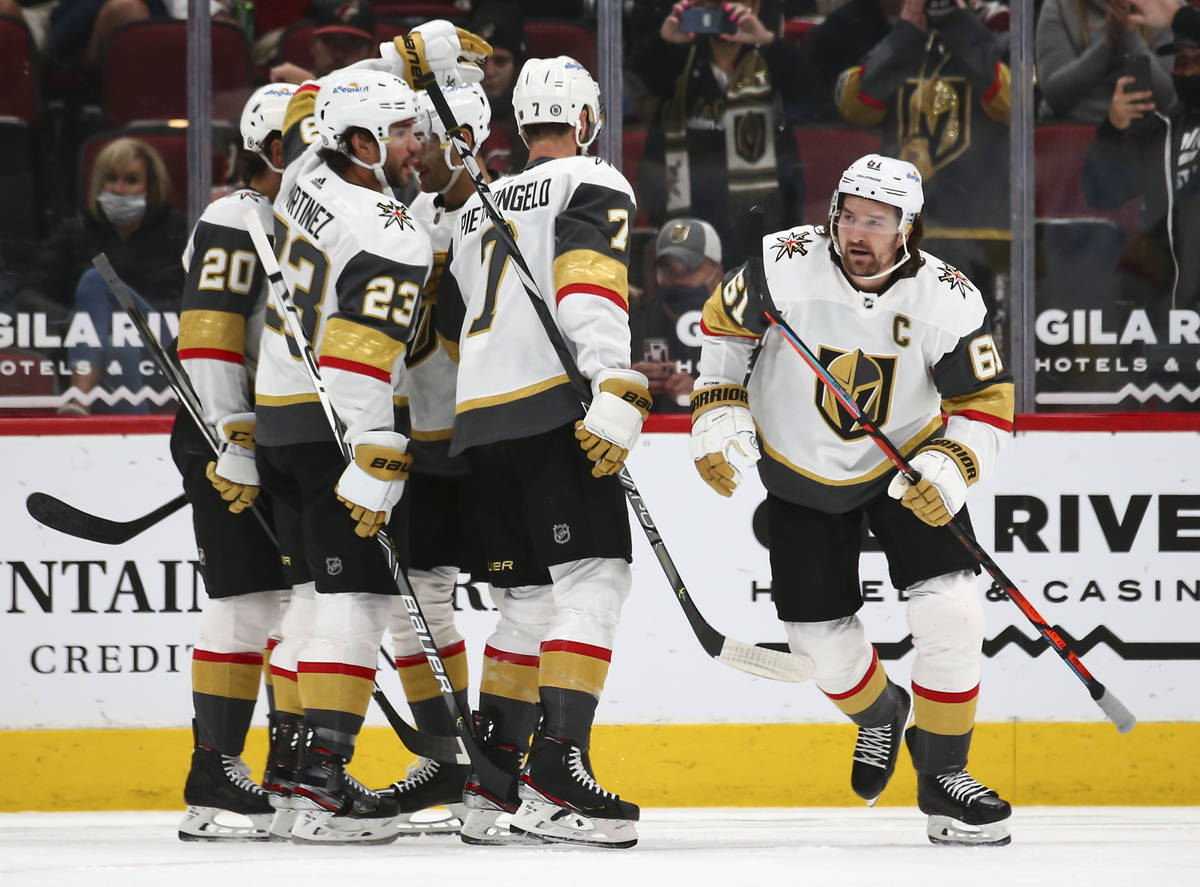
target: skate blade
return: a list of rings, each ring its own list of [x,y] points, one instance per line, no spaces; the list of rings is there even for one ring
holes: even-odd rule
[[[300,814],[299,810],[288,808],[280,808],[275,811],[269,830],[271,840],[291,840],[292,830],[296,821]]]
[[[400,815],[396,820],[397,826],[401,829],[400,836],[405,837],[425,835],[452,835],[460,833],[467,810],[464,805],[460,802],[443,805],[439,805]]]
[[[630,848],[637,844],[636,822],[632,820],[593,818],[550,802],[526,798],[514,816],[510,827],[512,831],[534,835],[550,842],[618,849]]]
[[[178,838],[183,841],[266,841],[270,839],[269,827],[274,814],[240,814],[218,808],[189,805],[178,829]]]
[[[469,809],[460,832],[460,838],[463,843],[478,846],[523,846],[540,845],[544,843],[543,839],[536,835],[513,831],[511,827],[514,814],[498,808],[493,807],[489,809]]]
[[[297,818],[292,828],[291,839],[296,844],[384,844],[393,842],[401,835],[394,816],[375,820],[335,815],[327,811],[303,811]]]
[[[933,844],[949,846],[1006,846],[1012,841],[1006,820],[983,825],[971,825],[947,816],[929,815],[927,827],[927,836]]]

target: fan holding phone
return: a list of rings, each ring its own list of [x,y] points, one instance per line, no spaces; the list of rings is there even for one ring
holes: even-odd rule
[[[685,0],[674,5],[663,23],[660,34],[666,42],[679,43],[690,42],[698,35],[718,36],[733,43],[751,43],[760,45],[772,42],[775,35],[767,29],[749,7],[740,3],[729,3],[718,0]]]

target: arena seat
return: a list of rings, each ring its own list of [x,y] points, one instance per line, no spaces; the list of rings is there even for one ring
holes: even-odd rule
[[[633,129],[625,128],[622,133],[622,173],[636,190],[638,169],[645,146],[647,135],[647,129]],[[634,224],[634,228],[650,227],[650,221],[643,209],[639,208]]]
[[[1035,127],[1034,140],[1035,217],[1040,218],[1100,218],[1112,220],[1125,231],[1127,237],[1136,233],[1138,225],[1138,207],[1136,199],[1117,210],[1097,210],[1088,205],[1082,193],[1082,173],[1088,151],[1094,138],[1096,127],[1090,124],[1043,124]]]
[[[574,21],[561,19],[532,18],[525,21],[526,42],[530,57],[551,57],[566,55],[576,59],[595,77],[599,76],[597,39],[594,31],[583,26]]]
[[[102,107],[113,126],[120,126],[139,120],[183,119],[187,117],[187,21],[159,19],[129,23],[115,30],[107,40],[102,65],[103,95]],[[212,116],[214,120],[237,121],[250,91],[251,66],[245,34],[233,23],[215,20],[211,24],[212,46]]]
[[[866,154],[881,151],[883,138],[877,131],[843,127],[813,127],[809,128],[796,128],[795,133],[801,161],[806,191],[802,224],[823,224],[828,213],[830,198],[843,171],[856,159]]]
[[[171,203],[176,210],[186,213],[188,208],[188,195],[189,169],[187,161],[187,128],[148,123],[131,125],[118,130],[101,133],[87,140],[79,150],[79,206],[85,205],[92,170],[96,157],[104,146],[121,137],[136,138],[154,147],[162,156],[171,179],[172,191]],[[212,186],[216,191],[228,180],[233,154],[232,149],[237,143],[237,131],[230,126],[215,126],[212,136]]]
[[[27,27],[18,19],[0,15],[0,45],[4,48],[0,56],[0,116],[13,117],[28,123],[35,123],[39,116],[38,68],[36,51],[32,37]]]
[[[444,19],[457,23],[461,22],[465,17],[464,12],[453,4],[453,0],[443,0],[439,2],[377,3],[373,7],[377,21],[388,19],[420,19],[416,24],[432,19]]]

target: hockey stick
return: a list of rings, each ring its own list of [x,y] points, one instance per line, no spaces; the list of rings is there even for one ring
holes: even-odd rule
[[[725,637],[707,622],[692,599],[673,561],[627,466],[622,467],[617,477],[656,557],[696,637],[707,654],[726,665],[757,676],[784,681],[805,681],[811,678],[814,663],[808,656],[780,652]],[[485,210],[516,268],[518,275],[559,358],[576,393],[586,407],[591,401],[591,387],[578,368],[546,304],[510,229],[491,198],[489,188],[435,77],[431,72],[422,79],[420,87],[426,89],[473,183]]]
[[[947,526],[964,547],[991,576],[996,587],[1003,590],[1087,688],[1092,698],[1122,734],[1131,730],[1137,719],[1103,684],[1093,677],[1057,631],[1051,628],[1010,579],[981,547],[969,529],[953,516]],[[763,212],[756,207],[751,213],[751,243],[759,244],[748,261],[748,269],[761,283],[769,307],[764,309],[765,317],[802,358],[855,421],[879,447],[905,478],[914,486],[921,477],[876,423],[864,414],[856,402],[789,325],[775,306],[767,288],[761,248],[763,233]]]
[[[93,259],[93,264],[98,270],[116,299],[135,325],[140,336],[215,455],[219,456],[219,443],[214,431],[204,419],[202,406],[190,380],[180,364],[165,351],[126,287],[105,255],[101,253]],[[445,738],[431,736],[416,730],[401,719],[376,682],[372,694],[403,744],[415,755],[445,760]],[[251,504],[251,512],[273,545],[280,551],[279,544],[266,518],[257,504]],[[178,507],[187,499],[182,496],[139,520],[145,524],[137,532],[152,524],[151,517],[159,515],[156,520]],[[32,501],[36,493],[26,502],[32,513]]]
[[[115,521],[85,512],[55,497],[43,492],[33,492],[26,498],[26,508],[30,515],[40,523],[50,528],[74,537],[109,545],[123,544],[164,519],[187,504],[186,496],[182,494],[143,516],[129,521]]]
[[[515,782],[514,776],[503,771],[486,757],[475,741],[471,724],[459,709],[454,689],[415,594],[400,564],[395,546],[385,525],[375,535],[425,656],[432,670],[457,734],[457,752],[453,759],[460,764],[469,763],[480,776],[507,796]],[[353,461],[354,454],[345,438],[345,426],[335,412],[317,364],[311,345],[307,340],[300,317],[261,222],[252,210],[245,215],[245,222],[274,295],[282,311],[287,330],[293,337],[305,368],[344,460],[348,464]]]

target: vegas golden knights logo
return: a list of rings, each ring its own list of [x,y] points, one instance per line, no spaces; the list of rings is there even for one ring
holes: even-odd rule
[[[911,78],[904,83],[898,95],[900,156],[918,167],[925,179],[931,178],[935,172],[958,157],[970,146],[972,87],[963,77],[934,76],[923,78]]]
[[[864,415],[878,425],[883,426],[888,418],[897,360],[894,356],[867,355],[860,350],[848,353],[821,345],[818,350],[818,359],[852,398]],[[819,412],[834,432],[843,439],[849,441],[865,437],[866,433],[855,421],[824,383],[818,378],[816,382],[815,402]]]
[[[766,151],[768,133],[766,115],[758,112],[751,112],[738,115],[735,122],[734,137],[734,143],[737,154],[748,164],[755,164],[762,159]]]

